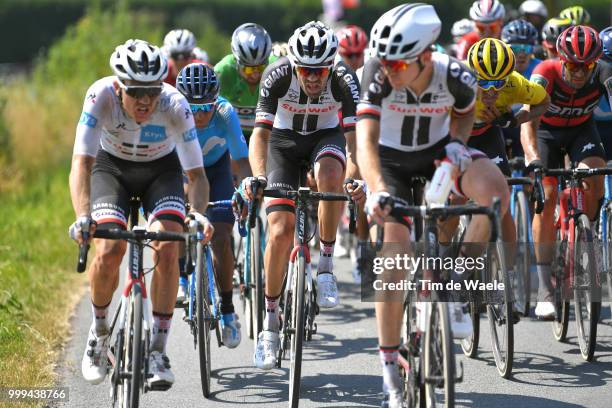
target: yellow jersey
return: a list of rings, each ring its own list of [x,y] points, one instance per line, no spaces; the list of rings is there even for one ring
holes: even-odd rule
[[[541,103],[545,98],[547,94],[544,87],[523,77],[520,73],[513,71],[508,77],[506,84],[502,89],[498,91],[498,96],[494,105],[502,114],[511,110],[512,105],[517,104],[522,104],[535,105]],[[481,92],[478,92],[476,103],[476,117],[471,135],[479,135],[483,133],[491,127],[491,123],[486,123],[480,116],[485,107],[484,103],[481,100]]]

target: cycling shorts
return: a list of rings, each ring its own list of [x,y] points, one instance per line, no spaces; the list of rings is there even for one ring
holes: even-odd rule
[[[233,180],[232,176],[231,163],[229,151],[226,151],[213,165],[204,168],[206,173],[210,188],[209,201],[211,202],[231,199],[234,192]],[[218,223],[216,222],[234,224],[235,220],[231,207],[219,207],[207,210],[207,216],[212,223]]]
[[[605,152],[607,162],[608,161],[612,160],[612,121],[596,121],[597,128],[599,133],[604,150]]]
[[[599,157],[605,160],[606,157],[594,120],[590,119],[585,123],[579,126],[564,128],[549,128],[545,126],[541,126],[537,133],[537,143],[543,165],[547,168],[565,168],[564,155],[568,154],[572,163],[577,163],[582,162],[585,158],[594,156]]]
[[[291,130],[273,128],[271,133],[268,151],[268,181],[267,188],[272,189],[296,190],[305,183],[307,170],[324,157],[331,157],[339,161],[345,170],[346,165],[345,136],[339,127],[337,128],[323,129],[307,135],[303,135]],[[294,212],[293,203],[288,200],[274,199],[268,201],[266,210],[268,214],[275,211],[285,211]]]
[[[501,130],[498,126],[492,126],[479,136],[471,136],[467,144],[470,147],[478,150],[482,152],[497,165],[505,176],[510,177],[511,175],[511,170],[508,161],[504,136]]]
[[[92,217],[98,224],[98,228],[110,229],[118,227],[126,230],[130,209],[129,204],[132,197],[140,198],[142,206],[149,223],[155,220],[165,220],[174,221],[182,224],[185,216],[185,207],[183,187],[182,170],[176,151],[158,159],[147,162],[137,162],[120,159],[101,149],[97,154],[91,177],[91,193]]]

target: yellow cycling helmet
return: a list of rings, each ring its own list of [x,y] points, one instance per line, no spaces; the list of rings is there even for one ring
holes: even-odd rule
[[[564,19],[566,18],[571,20],[572,25],[587,25],[590,21],[590,15],[587,10],[580,6],[571,6],[561,11],[558,18]]]
[[[467,64],[476,74],[479,79],[488,80],[500,80],[506,78],[515,69],[515,56],[509,45],[500,40],[492,38],[485,38],[472,45],[467,54]]]

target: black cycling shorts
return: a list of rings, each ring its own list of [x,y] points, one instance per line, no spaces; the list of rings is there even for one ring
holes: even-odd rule
[[[185,216],[185,205],[183,187],[182,169],[177,155],[175,151],[159,159],[148,162],[137,162],[120,159],[101,149],[97,155],[91,178],[91,193],[92,217],[98,224],[98,228],[108,229],[118,227],[126,230],[129,213],[129,204],[132,197],[140,198],[144,212],[148,218],[149,223],[155,220],[171,220],[182,224]]]
[[[305,183],[307,170],[323,157],[331,157],[338,160],[342,164],[343,170],[346,166],[346,152],[345,148],[346,142],[345,136],[340,128],[325,129],[306,135],[290,130],[274,128],[271,133],[268,149],[268,161],[267,165],[268,181],[267,188],[272,189],[296,190]],[[267,200],[267,213],[275,211],[286,211],[295,212],[291,201],[279,199]]]
[[[482,134],[475,136],[471,136],[467,144],[470,147],[478,150],[486,154],[489,159],[497,165],[505,176],[510,177],[511,175],[511,170],[508,161],[504,136],[501,130],[498,126],[492,126]]]
[[[230,154],[227,150],[215,163],[205,168],[206,175],[209,183],[210,189],[209,201],[212,202],[231,199],[234,192],[234,188],[232,175]],[[207,216],[212,223],[222,222],[234,225],[235,218],[231,207],[216,207],[207,210]]]
[[[594,156],[599,157],[605,160],[606,156],[594,120],[590,119],[585,123],[579,126],[563,128],[553,128],[541,125],[537,132],[537,145],[544,168],[565,168],[564,156],[568,154],[572,163],[577,163],[582,162],[585,158]]]

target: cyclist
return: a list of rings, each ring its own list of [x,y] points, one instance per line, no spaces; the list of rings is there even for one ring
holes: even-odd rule
[[[540,32],[545,22],[548,17],[548,11],[545,5],[542,1],[538,0],[525,0],[519,7],[519,13],[522,18],[530,23]]]
[[[457,59],[466,60],[467,52],[472,45],[482,38],[499,38],[501,31],[505,15],[505,7],[497,0],[475,0],[469,11],[470,18],[475,24],[476,30],[469,33],[463,36],[457,45]]]
[[[250,175],[248,159],[248,149],[241,130],[238,117],[230,103],[219,95],[219,83],[212,67],[202,63],[193,63],[182,69],[177,79],[176,87],[187,100],[193,113],[205,169],[210,187],[210,201],[231,200],[234,191],[230,158],[237,162],[238,172],[241,179]],[[215,267],[219,277],[219,289],[221,300],[221,322],[223,343],[230,348],[238,347],[241,339],[239,325],[232,300],[233,290],[233,257],[231,245],[231,234],[235,220],[231,208],[209,210],[209,217],[215,230],[215,234],[212,243]],[[185,259],[179,259],[181,274],[176,302],[181,302],[185,299],[188,288],[188,278],[184,266]]]
[[[181,166],[188,175],[190,186],[190,200],[195,218],[205,226],[206,240],[210,238],[212,229],[203,213],[207,206],[208,188],[192,115],[187,102],[174,88],[162,83],[168,68],[159,48],[140,40],[128,40],[112,53],[109,63],[115,75],[97,80],[87,91],[82,114],[77,128],[70,177],[71,198],[77,219],[70,229],[71,238],[83,243],[82,229],[92,233],[95,229],[126,228],[130,197],[137,196],[141,198],[150,229],[181,232],[185,212]],[[107,373],[108,324],[107,319],[108,308],[119,281],[119,267],[126,248],[125,241],[94,239],[96,254],[89,270],[93,318],[82,362],[82,372],[85,379],[93,384],[102,383]],[[146,380],[155,388],[172,386],[174,379],[165,350],[173,312],[178,282],[178,244],[169,242],[153,242],[155,270],[151,287],[153,319],[149,366],[152,377]]]
[[[581,6],[572,6],[562,10],[559,14],[559,18],[564,19],[569,19],[572,25],[588,25],[590,22],[590,15],[588,11]]]
[[[184,29],[174,29],[167,33],[164,39],[164,48],[168,56],[168,74],[164,81],[170,85],[174,86],[176,82],[176,78],[179,72],[187,65],[194,62],[206,62],[197,59],[194,55],[194,50],[196,47],[196,40],[194,35],[191,31]]]
[[[272,45],[272,51],[271,55],[277,58],[279,58],[287,55],[288,53],[288,44],[285,42],[274,42]]]
[[[556,43],[557,39],[562,32],[573,24],[569,18],[552,18],[545,24],[542,30],[542,46],[548,59],[557,58],[558,56],[556,48]]]
[[[452,44],[448,47],[448,51],[449,55],[456,57],[457,53],[457,48],[460,41],[462,37],[475,30],[475,26],[474,21],[464,18],[453,23],[451,30],[451,34],[453,38]]]
[[[610,103],[605,95],[600,98],[599,106],[594,111],[594,116],[598,130],[606,155],[607,161],[612,160],[612,115]],[[608,27],[600,32],[600,38],[602,42],[603,53],[598,63],[612,64],[612,27]]]
[[[195,59],[196,59],[208,64],[209,62],[209,57],[207,52],[199,47],[196,46],[193,50],[192,53]]]
[[[389,208],[380,203],[390,196],[409,202],[411,195],[409,180],[414,175],[431,178],[435,170],[434,162],[442,151],[462,173],[453,191],[475,200],[479,205],[490,205],[493,197],[500,197],[504,214],[508,206],[509,191],[502,173],[484,154],[465,146],[472,128],[476,101],[476,79],[468,68],[455,58],[430,50],[440,33],[441,22],[433,6],[420,3],[400,5],[382,15],[375,24],[371,32],[370,47],[375,56],[366,63],[363,74],[361,99],[358,108],[358,160],[361,168],[368,169],[364,174],[369,190],[365,211],[379,224],[385,223],[385,243],[394,242],[393,247],[385,245],[381,254],[385,259],[409,253],[409,222],[388,218]],[[403,302],[379,300],[375,304],[380,354],[383,370],[383,390],[389,407],[402,407],[402,391],[397,362],[403,311]],[[472,323],[461,303],[450,303],[452,331],[456,337],[468,337],[472,330]],[[474,216],[467,232],[466,242],[487,242],[489,237],[488,219]]]
[[[515,70],[525,78],[530,78],[532,71],[542,60],[534,57],[535,46],[538,44],[538,32],[532,24],[524,20],[520,19],[509,22],[503,29],[501,36],[502,41],[509,45],[514,54],[516,63]],[[517,127],[508,127],[503,128],[504,140],[511,147],[512,157],[522,157],[523,153],[520,141],[520,129]],[[521,102],[513,106],[513,112],[516,114],[523,105]],[[542,96],[545,92],[542,88]]]
[[[339,30],[336,34],[339,42],[339,47],[337,60],[341,60],[350,67],[354,72],[364,65],[364,52],[367,47],[368,40],[367,35],[361,27],[354,25],[347,25]]]
[[[318,190],[325,192],[342,192],[345,172],[353,179],[356,173],[354,129],[356,104],[359,96],[359,85],[354,72],[344,62],[334,63],[338,42],[333,30],[319,22],[312,21],[297,29],[289,40],[289,57],[283,57],[268,67],[264,73],[249,157],[254,178],[245,180],[242,185],[248,200],[255,198],[249,184],[256,179],[263,188],[297,190],[303,162],[313,165]],[[266,199],[266,206],[269,228],[269,238],[264,260],[265,280],[265,309],[264,330],[260,333],[254,357],[255,366],[266,370],[274,367],[279,340],[279,317],[278,302],[293,240],[294,226],[294,209],[288,200]],[[319,226],[321,246],[317,274],[317,303],[322,308],[332,308],[338,304],[337,286],[332,263],[336,232],[342,209],[342,203],[322,201],[319,205]],[[352,192],[356,200],[365,199],[362,186]],[[340,108],[342,112],[344,136],[340,127],[338,114]]]
[[[224,57],[215,67],[215,72],[221,83],[220,94],[231,103],[238,115],[243,133],[248,143],[255,123],[255,110],[259,93],[259,85],[262,73],[268,64],[274,61],[276,57],[271,57],[272,43],[269,35],[265,29],[256,23],[245,23],[235,29],[232,35],[231,44],[232,53]]]
[[[559,58],[544,61],[534,69],[531,80],[544,86],[551,99],[551,103],[546,113],[539,119],[535,119],[522,125],[526,161],[533,167],[559,168],[564,167],[564,157],[567,152],[572,162],[583,168],[601,167],[605,165],[605,154],[601,145],[600,138],[592,118],[592,112],[598,104],[601,96],[605,95],[610,99],[611,65],[596,63],[602,52],[602,47],[598,32],[588,26],[571,26],[558,36],[557,45]],[[555,313],[550,279],[551,275],[552,247],[555,240],[554,215],[557,198],[557,179],[553,177],[545,177],[543,181],[546,197],[543,213],[534,215],[533,224],[533,237],[536,248],[537,267],[539,279],[538,302],[536,308],[536,315],[542,318],[552,318]],[[603,195],[603,180],[600,176],[585,179],[585,214],[593,221],[597,214],[599,200]]]

